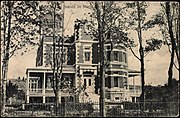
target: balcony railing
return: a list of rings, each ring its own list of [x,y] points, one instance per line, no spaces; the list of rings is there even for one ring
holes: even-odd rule
[[[53,89],[45,89],[45,93],[54,93]]]
[[[37,95],[42,94],[42,89],[30,89],[29,92],[30,95]]]

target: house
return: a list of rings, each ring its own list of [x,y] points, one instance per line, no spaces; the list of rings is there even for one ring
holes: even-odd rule
[[[99,47],[98,40],[93,37],[90,32],[88,32],[86,25],[86,21],[75,20],[74,33],[72,36],[68,36],[64,37],[63,49],[61,43],[56,43],[56,47],[60,46],[63,51],[62,56],[63,54],[63,61],[62,76],[61,81],[68,82],[69,89],[62,89],[60,93],[61,97],[61,102],[65,101],[88,102],[90,101],[95,102],[99,102],[99,93],[96,89],[96,85],[99,80],[98,72],[100,72],[99,67]],[[127,56],[127,52],[126,48],[122,45],[114,45],[112,49],[108,39],[105,44],[105,53],[109,61],[107,66],[105,70],[105,90],[106,102],[110,102],[117,103],[125,101],[136,101],[136,98],[140,96],[141,92],[140,86],[132,85],[130,85],[129,80],[132,77],[141,75],[139,71],[133,71],[128,69]],[[35,68],[27,68],[26,73],[27,77],[26,88],[26,103],[30,103],[34,102],[45,103],[52,102],[56,99],[51,84],[52,84],[51,80],[53,76],[53,41],[53,37],[48,35],[42,35],[39,48],[38,48]],[[79,90],[79,94],[76,94],[72,91],[73,87]],[[55,38],[56,42],[63,37],[57,36]]]

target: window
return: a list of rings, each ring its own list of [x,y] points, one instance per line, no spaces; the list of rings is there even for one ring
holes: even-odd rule
[[[107,56],[107,60],[111,60],[111,52],[109,51],[105,52],[108,54],[106,54]]]
[[[91,47],[86,47],[83,49],[87,50],[90,50]]]
[[[36,91],[38,88],[38,80],[36,79],[31,79],[30,82],[30,91]]]
[[[65,76],[64,79],[66,81],[70,81],[70,76]]]
[[[70,96],[69,101],[69,102],[73,102],[74,101],[74,97],[72,96]]]
[[[87,85],[86,80],[85,78],[84,80],[84,86],[86,86]]]
[[[107,46],[108,51],[110,49],[112,48],[109,46]]]
[[[94,72],[83,72],[83,76],[86,77],[92,77],[93,74],[94,76]]]
[[[118,87],[118,77],[114,77],[114,87]]]
[[[120,50],[119,55],[119,61],[122,62],[123,61],[122,56],[122,52]]]
[[[109,77],[107,78],[105,78],[105,87],[106,87],[110,88],[111,84],[111,78]]]
[[[114,74],[119,74],[119,71],[114,71]]]
[[[123,62],[126,62],[126,55],[123,51]]]
[[[119,100],[119,97],[115,97],[115,100]]]
[[[89,79],[89,86],[91,86],[91,79]]]
[[[132,102],[135,102],[135,97],[132,97]]]
[[[123,77],[120,77],[119,80],[119,86],[120,88],[124,88],[124,87],[123,84],[124,86],[123,82],[124,84]]]
[[[118,51],[114,52],[114,61],[118,61],[118,52],[116,52]]]
[[[72,83],[71,78],[70,80],[70,76],[65,76],[63,80],[65,85],[68,85],[70,87]]]
[[[127,90],[127,79],[128,78],[124,77],[124,82],[123,80],[124,86]]]
[[[90,52],[85,52],[85,61],[90,61]]]
[[[52,78],[48,77],[47,80],[46,84],[46,88],[52,88],[50,79]]]
[[[106,98],[109,99],[110,99],[110,94],[108,93],[106,93]]]

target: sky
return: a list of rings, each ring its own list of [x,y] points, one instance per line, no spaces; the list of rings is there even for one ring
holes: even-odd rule
[[[167,75],[169,65],[170,57],[167,46],[163,46],[160,50],[154,52],[148,53],[150,54],[145,57],[145,84],[158,85],[163,85],[167,83],[168,73]],[[35,67],[36,55],[37,50],[37,46],[33,49],[21,56],[20,52],[15,56],[11,58],[9,62],[8,79],[15,79],[19,77],[26,77],[26,69],[29,67]],[[85,19],[86,15],[89,11],[86,1],[77,1],[73,2],[67,1],[65,3],[65,19],[64,23],[65,25],[64,27],[66,28],[65,35],[71,35],[73,34],[73,30],[74,24],[75,19]],[[140,70],[140,62],[134,57],[130,51],[128,51],[128,65],[129,69],[138,70]],[[155,13],[159,10],[159,6],[158,2],[151,2],[150,6],[148,9],[148,18],[149,18]],[[150,31],[143,34],[143,38],[146,39],[149,37],[151,37],[153,33],[156,33],[156,37],[160,37],[157,32],[157,30]],[[174,68],[174,78],[179,79],[179,75],[178,71]],[[133,38],[137,41],[137,34],[134,32],[130,32]],[[136,77],[137,79],[137,83],[140,82],[140,77]],[[135,51],[137,55],[138,49],[136,47]]]

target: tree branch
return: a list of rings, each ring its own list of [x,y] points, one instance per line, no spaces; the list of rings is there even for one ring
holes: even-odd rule
[[[131,46],[129,43],[130,42],[127,42],[129,46],[130,50],[135,57],[140,61],[140,58],[136,55]]]
[[[145,53],[144,57],[146,57],[149,53],[151,51],[149,51]]]
[[[74,14],[72,12],[69,18],[65,28],[64,27],[64,32],[66,30],[70,20],[72,15]]]

